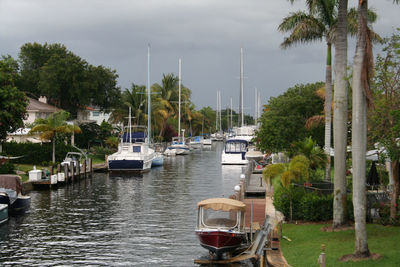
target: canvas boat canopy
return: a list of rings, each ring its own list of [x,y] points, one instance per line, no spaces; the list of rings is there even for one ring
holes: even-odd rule
[[[243,202],[236,200],[225,198],[213,198],[211,199],[207,199],[202,201],[197,204],[198,208],[209,209],[227,211],[225,212],[234,211],[245,211],[246,207],[246,206]]]

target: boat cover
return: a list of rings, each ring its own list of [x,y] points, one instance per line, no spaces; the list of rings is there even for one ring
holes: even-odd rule
[[[19,175],[0,175],[0,192],[8,193],[7,194],[10,199],[10,203],[12,203],[16,200],[18,195],[22,192],[22,183]]]
[[[210,199],[207,199],[202,201],[197,204],[198,208],[202,207],[204,209],[208,209],[210,208],[214,210],[220,210],[228,212],[229,211],[236,210],[245,211],[246,207],[246,206],[243,202],[236,200],[225,198],[214,198]]]

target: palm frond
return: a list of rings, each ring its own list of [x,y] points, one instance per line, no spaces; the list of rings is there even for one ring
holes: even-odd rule
[[[319,126],[324,125],[325,120],[325,116],[323,115],[315,115],[307,119],[305,126],[308,130],[315,128]]]

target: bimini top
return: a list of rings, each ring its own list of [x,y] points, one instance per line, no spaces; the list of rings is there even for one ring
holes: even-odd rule
[[[207,199],[202,201],[197,204],[198,208],[209,209],[209,208],[215,210],[229,211],[236,210],[245,211],[246,206],[243,202],[236,200],[225,198],[210,198],[212,199]]]
[[[234,138],[227,140],[226,143],[241,143],[246,144],[246,146],[248,145],[248,141],[243,139],[237,139]]]

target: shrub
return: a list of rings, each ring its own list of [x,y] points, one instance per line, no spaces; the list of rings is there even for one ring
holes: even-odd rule
[[[111,150],[105,147],[100,146],[96,146],[91,148],[93,152],[95,158],[97,158],[103,160],[105,159],[105,155],[107,155],[111,154]]]
[[[303,218],[303,220],[310,221],[324,221],[332,219],[333,209],[333,200],[332,196],[319,195],[314,192],[312,193],[306,193],[301,200],[301,207]]]
[[[15,174],[15,168],[14,164],[11,163],[7,161],[2,163],[0,161],[0,174]]]

